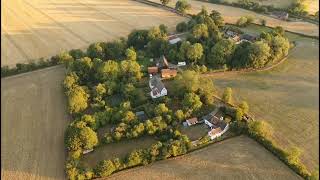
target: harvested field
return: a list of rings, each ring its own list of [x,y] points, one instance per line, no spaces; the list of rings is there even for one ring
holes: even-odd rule
[[[298,147],[303,150],[302,157],[303,163],[311,170],[319,166],[319,73],[319,41],[290,34],[289,39],[297,41],[297,46],[293,51],[286,61],[274,69],[266,72],[231,75],[226,74],[213,77],[214,83],[222,93],[223,89],[228,86],[233,89],[235,101],[239,102],[243,100],[247,101],[250,107],[250,110],[256,119],[260,119],[268,121],[273,127],[275,131],[275,140],[284,147],[287,148],[293,145]],[[247,31],[252,31],[256,30],[254,26],[249,26]],[[257,30],[262,30],[260,26]]]
[[[69,119],[66,109],[66,99],[63,93],[61,83],[65,76],[65,69],[60,66],[11,77],[7,78],[1,79],[1,168],[1,178],[9,180],[46,180],[65,179],[64,168],[65,159],[64,148],[64,132]]]
[[[151,180],[168,180],[174,179],[178,180],[191,179],[211,180],[212,179],[267,179],[284,179],[293,180],[302,178],[296,174],[283,163],[260,145],[251,139],[245,136],[240,136],[211,145],[205,148],[177,158],[162,161],[143,167],[141,167],[117,173],[106,179],[124,179],[139,180],[146,179],[146,177]]]
[[[319,33],[319,26],[308,22],[290,22],[284,21],[264,15],[259,14],[252,11],[245,10],[245,9],[228,6],[209,3],[197,1],[195,0],[189,0],[188,2],[193,6],[189,12],[190,13],[195,14],[199,12],[201,10],[202,6],[206,7],[208,11],[214,10],[219,11],[222,15],[225,21],[225,22],[234,24],[241,16],[251,16],[255,18],[255,22],[260,24],[260,19],[265,19],[267,23],[267,26],[269,26],[273,27],[281,25],[284,29],[294,32],[300,33],[308,35],[319,36],[318,31]],[[173,0],[169,5],[169,6],[174,7],[177,0]],[[159,2],[159,0],[150,0],[156,2],[160,3]]]
[[[127,0],[75,0],[62,0],[58,1],[50,0],[46,1],[36,0],[12,0],[1,2],[3,9],[1,13],[2,24],[1,25],[1,41],[2,45],[1,52],[2,63],[1,66],[6,65],[13,66],[17,63],[21,63],[26,62],[31,59],[35,59],[43,57],[49,57],[58,53],[63,50],[67,50],[79,48],[84,49],[91,43],[101,41],[108,41],[126,36],[134,29],[144,29],[161,24],[168,24],[170,30],[175,27],[176,23],[186,19],[173,13],[157,8],[133,1]]]

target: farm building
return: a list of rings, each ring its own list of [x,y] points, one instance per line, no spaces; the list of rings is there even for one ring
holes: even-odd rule
[[[179,36],[173,35],[171,36],[169,36],[169,43],[171,44],[175,44],[181,41],[181,38],[177,37]]]
[[[188,119],[186,121],[187,125],[190,126],[191,126],[198,123],[198,120],[195,116],[194,118]]]
[[[243,34],[243,36],[242,34],[240,38],[242,42],[243,40],[247,41],[254,42],[257,38],[258,37],[248,34]]]
[[[156,67],[148,67],[148,73],[150,74],[154,74],[158,73],[158,67],[154,66]]]
[[[167,90],[159,77],[155,76],[154,76],[150,78],[149,82],[149,86],[151,90],[150,94],[152,98],[156,98],[164,96],[168,95],[167,94]]]
[[[144,111],[138,111],[140,112],[136,112],[135,114],[140,121],[144,121],[147,120],[148,117],[146,115]]]
[[[173,69],[162,69],[161,72],[161,77],[164,78],[168,78],[175,77],[177,74],[177,70]]]
[[[271,16],[272,14],[272,16],[282,20],[286,20],[285,21],[289,18],[289,14],[287,12],[281,11],[276,11],[272,12]]]
[[[236,42],[238,42],[240,39],[240,37],[238,33],[234,31],[228,30],[225,31],[225,36],[235,41]]]

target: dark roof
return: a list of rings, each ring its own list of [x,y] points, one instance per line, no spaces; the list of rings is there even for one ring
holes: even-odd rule
[[[165,88],[165,87],[160,78],[156,76],[153,76],[150,80],[151,85],[154,86],[153,91],[155,88],[158,89],[159,92],[161,92],[161,90]]]
[[[241,34],[241,39],[246,39],[244,40],[252,41],[256,40],[256,36],[255,36],[248,34],[243,34],[242,36]]]

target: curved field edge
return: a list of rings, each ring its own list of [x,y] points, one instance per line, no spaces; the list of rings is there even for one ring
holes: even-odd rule
[[[318,167],[319,161],[319,92],[319,41],[314,39],[306,38],[292,34],[288,34],[289,39],[296,41],[297,45],[296,50],[290,54],[286,61],[272,70],[265,72],[257,72],[242,74],[231,74],[217,75],[211,78],[221,94],[226,86],[233,89],[235,102],[239,102],[243,100],[247,101],[250,106],[250,114],[254,115],[255,119],[260,119],[268,121],[274,129],[275,133],[274,140],[283,148],[289,148],[293,146],[297,146],[303,151],[301,160],[308,168],[311,171]],[[244,30],[250,32],[266,30],[264,28],[255,26],[250,26]]]
[[[166,180],[167,179],[213,179],[235,179],[303,179],[295,173],[258,143],[246,136],[239,136],[216,143],[207,147],[179,157],[158,162],[142,167],[117,173],[109,177],[100,179],[125,179],[129,178],[133,180],[140,180],[146,177],[153,180],[160,179]]]

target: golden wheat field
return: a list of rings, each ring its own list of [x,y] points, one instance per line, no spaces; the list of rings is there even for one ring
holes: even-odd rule
[[[120,179],[141,180],[184,180],[188,179],[209,180],[237,179],[242,180],[259,179],[272,180],[276,179],[289,180],[302,179],[277,158],[253,140],[245,136],[238,136],[209,146],[205,148],[180,157],[153,163],[149,165],[117,173],[105,179],[116,180]]]
[[[6,65],[13,66],[17,63],[27,62],[29,60],[44,57],[49,57],[58,53],[63,50],[68,50],[78,48],[84,49],[91,43],[99,41],[109,41],[120,37],[124,37],[134,29],[144,29],[161,24],[167,24],[171,29],[175,27],[176,23],[186,19],[175,14],[161,9],[133,1],[127,0],[48,0],[11,0],[9,1],[1,1],[2,8],[1,15],[2,24],[1,25],[1,41],[2,45],[1,52],[1,57],[2,61],[1,66]]]

